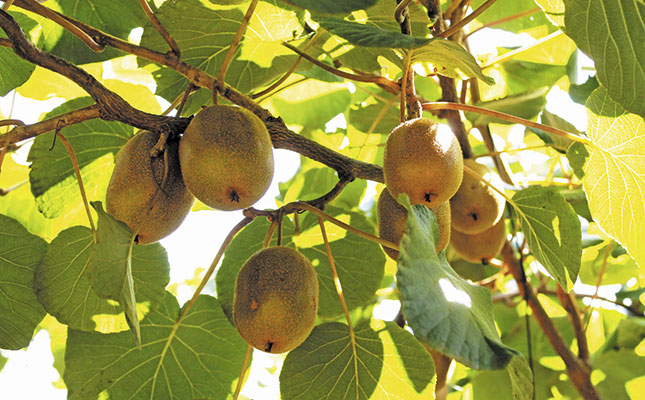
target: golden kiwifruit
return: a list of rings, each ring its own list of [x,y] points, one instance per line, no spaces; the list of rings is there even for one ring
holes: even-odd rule
[[[462,183],[456,194],[450,199],[452,228],[460,232],[470,234],[477,234],[493,226],[502,217],[506,201],[502,195],[469,173],[465,172]],[[503,190],[503,183],[500,177],[488,167],[478,163],[471,159],[465,159],[463,165],[470,168],[487,182],[499,190]]]
[[[451,198],[459,188],[463,175],[463,158],[460,145],[452,132],[448,129],[439,129],[439,124],[427,118],[417,118],[403,123],[396,127],[389,136],[386,143],[384,158],[384,177],[386,186],[395,199],[401,193],[407,193],[410,198],[411,204],[423,204],[429,207],[435,207]]]
[[[179,161],[177,140],[168,141],[165,152],[155,158],[151,156],[152,149],[159,139],[160,134],[148,131],[142,131],[130,139],[120,150],[115,159],[115,166],[108,187],[106,197],[106,211],[117,219],[125,223],[134,231],[138,230],[136,242],[142,244],[155,242],[173,232],[182,222],[192,207],[194,198],[187,189],[183,181]]]
[[[382,190],[377,203],[377,217],[379,233],[379,237],[399,244],[405,230],[407,215],[407,210],[395,200],[386,188]],[[437,220],[439,231],[439,238],[436,247],[437,254],[446,247],[449,241],[451,232],[450,223],[450,202],[445,202],[435,208],[431,209],[434,213]],[[386,254],[394,260],[398,260],[399,252],[386,246],[382,246]]]
[[[489,260],[496,257],[500,252],[506,239],[506,227],[504,218],[501,218],[496,224],[480,233],[472,235],[463,233],[453,230],[451,234],[450,243],[453,249],[465,260],[476,263],[482,263],[486,264]]]
[[[300,345],[308,337],[314,326],[318,308],[319,289],[316,272],[309,260],[296,250],[286,247],[270,247],[257,252],[247,260],[240,270],[237,276],[233,309],[233,317],[236,328],[245,341],[256,348],[269,353],[280,353],[288,351]]]
[[[217,105],[205,108],[197,113],[184,132],[179,151],[182,171],[186,185],[192,194],[208,206],[216,209],[228,211],[249,207],[264,195],[272,180],[274,166],[271,139],[266,127],[256,115],[246,109],[234,106]]]

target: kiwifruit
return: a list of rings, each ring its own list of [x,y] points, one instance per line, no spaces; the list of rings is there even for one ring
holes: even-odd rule
[[[106,211],[117,219],[125,223],[134,231],[138,230],[136,242],[142,244],[155,242],[173,232],[182,222],[192,207],[194,198],[187,189],[183,181],[179,161],[177,140],[169,141],[163,154],[156,157],[151,156],[152,149],[159,139],[161,134],[149,131],[142,131],[134,136],[120,149],[115,159],[115,166],[108,186],[106,198]]]
[[[387,189],[383,189],[379,197],[377,204],[377,217],[379,233],[380,238],[394,242],[399,243],[403,235],[405,229],[407,216],[407,210],[395,200]],[[437,220],[439,231],[439,238],[436,247],[437,254],[447,246],[450,236],[450,202],[445,202],[435,208],[431,209],[434,213]],[[382,246],[386,254],[393,260],[398,260],[399,252],[386,246]]]
[[[280,353],[288,351],[300,345],[308,337],[314,326],[318,308],[319,289],[316,272],[309,260],[297,251],[291,248],[278,246],[264,249],[257,252],[246,261],[237,275],[233,309],[233,317],[236,328],[245,341],[259,350],[271,353]]]
[[[384,158],[384,178],[386,186],[395,199],[401,193],[407,193],[410,199],[411,204],[423,204],[429,207],[435,207],[448,200],[455,194],[461,183],[463,175],[463,158],[460,145],[452,132],[448,129],[439,129],[439,124],[427,118],[417,118],[403,123],[396,127],[389,136],[386,143]]]
[[[264,195],[272,180],[274,167],[271,139],[266,127],[257,115],[241,107],[222,105],[217,105],[205,108],[196,114],[184,132],[179,151],[182,171],[186,185],[192,194],[208,206],[216,209],[228,211],[249,207]]]
[[[482,232],[497,223],[503,214],[506,199],[499,193],[469,173],[465,172],[462,183],[456,194],[450,199],[452,228],[463,233],[474,234]],[[471,159],[466,159],[463,164],[471,169],[491,185],[499,190],[503,190],[503,183],[500,177],[488,167],[478,163]]]
[[[496,257],[500,252],[506,239],[506,227],[504,218],[500,218],[498,222],[488,229],[480,233],[472,235],[467,234],[454,230],[452,231],[450,241],[451,247],[464,259],[471,262],[487,264],[489,260]]]

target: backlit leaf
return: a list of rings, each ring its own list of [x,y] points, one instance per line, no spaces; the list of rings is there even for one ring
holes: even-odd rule
[[[543,110],[546,104],[546,95],[549,89],[548,87],[543,87],[533,91],[489,101],[480,102],[475,104],[476,106],[491,110],[498,111],[526,119],[533,119]],[[497,118],[481,114],[468,112],[464,114],[475,126],[493,123],[504,124],[512,124],[510,122]]]
[[[34,271],[45,253],[47,244],[44,240],[30,233],[19,223],[13,219],[0,214],[0,348],[16,350],[27,346],[32,338],[35,328],[45,315],[45,311],[38,301],[32,287],[32,282],[34,278]]]
[[[399,32],[395,32],[372,25],[348,21],[342,19],[327,17],[317,17],[316,20],[320,25],[328,31],[346,40],[350,43],[358,46],[369,47],[402,48],[410,49],[419,47],[429,42],[431,40],[424,37],[417,37],[403,34]]]
[[[484,23],[492,22],[497,20],[536,8],[536,3],[532,0],[515,0],[511,1],[499,1],[495,3],[483,13],[477,17],[477,21]],[[550,24],[541,11],[537,12],[520,18],[516,18],[495,26],[495,28],[513,31],[517,31],[541,25]],[[480,7],[486,0],[473,0],[472,5],[473,9]]]
[[[305,342],[287,355],[280,376],[280,389],[282,399],[286,400],[299,398],[360,399],[404,399],[409,400],[433,398],[434,384],[434,366],[429,354],[413,336],[393,323],[374,320],[370,321],[366,320],[358,324],[354,329],[354,341],[350,335],[347,325],[336,322],[326,323],[316,327]]]
[[[281,0],[286,3],[307,9],[313,12],[326,13],[330,14],[337,13],[346,13],[357,10],[365,9],[375,4],[378,0],[346,0],[342,1],[332,0]]]
[[[467,78],[476,77],[488,84],[494,83],[494,79],[483,74],[482,70],[473,56],[469,53],[460,45],[453,41],[435,38],[430,40],[428,43],[414,50],[411,61],[414,63],[428,63],[433,71],[441,75],[462,79]]]
[[[605,89],[601,87],[592,93],[587,102],[588,134],[592,144],[588,148],[590,155],[586,165],[583,186],[587,195],[592,216],[602,230],[622,244],[641,267],[645,266],[645,190],[645,124],[642,117],[629,113],[611,98]]]

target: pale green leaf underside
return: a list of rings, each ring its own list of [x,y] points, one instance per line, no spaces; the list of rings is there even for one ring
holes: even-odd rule
[[[645,263],[645,123],[642,117],[627,112],[611,98],[605,89],[601,87],[593,92],[586,103],[589,129],[588,134],[593,144],[588,147],[590,155],[585,170],[583,186],[587,196],[590,210],[594,219],[605,232],[623,245],[642,269]]]
[[[568,282],[575,282],[580,268],[582,250],[580,222],[573,208],[563,196],[550,187],[533,186],[516,193],[511,200],[518,214],[524,235],[534,256],[547,270],[558,283],[566,290],[569,286]]]
[[[88,227],[75,226],[62,231],[49,245],[45,257],[36,270],[34,281],[34,288],[39,300],[48,312],[70,328],[85,331],[98,331],[104,333],[124,331],[128,329],[124,316],[119,307],[105,299],[99,297],[91,288],[88,275],[89,259],[95,242],[91,231]],[[169,280],[169,267],[165,250],[158,244],[136,246],[133,250],[132,262],[133,276],[138,304],[138,311],[144,315],[149,311],[157,308],[164,298],[166,286]]]
[[[645,4],[642,0],[565,0],[566,7],[565,20],[566,33],[575,41],[579,48],[590,56],[595,62],[598,80],[607,89],[610,96],[627,110],[645,118]]]
[[[180,312],[177,300],[167,292],[164,303],[157,312],[152,313],[141,322],[141,350],[137,350],[130,334],[126,332],[109,334],[90,333],[69,329],[65,359],[66,363],[64,379],[69,391],[69,399],[84,399],[95,398],[104,391],[111,399],[223,399],[228,397],[239,374],[247,345],[243,341],[233,326],[229,324],[216,299],[209,296],[200,296],[192,308],[180,323],[175,334],[170,336]]]
[[[428,345],[470,367],[477,369],[500,369],[505,367],[509,361],[517,352],[503,345],[495,328],[490,293],[487,289],[469,284],[457,274],[447,262],[443,253],[436,255],[434,238],[438,231],[434,214],[425,206],[410,206],[406,195],[401,195],[399,201],[403,200],[409,210],[406,229],[402,240],[396,277],[404,316],[417,337]]]
[[[38,301],[32,287],[34,271],[45,253],[47,244],[44,240],[31,234],[16,220],[0,214],[0,348],[16,350],[27,346],[30,342],[35,328],[45,315],[45,311]]]
[[[391,322],[374,320],[360,322],[355,328],[355,346],[353,345],[347,325],[335,322],[327,323],[317,326],[304,343],[287,355],[280,376],[281,399],[285,400],[296,399],[392,399],[409,400],[433,398],[434,384],[434,365],[428,353],[414,337]]]
[[[437,73],[442,75],[461,79],[475,77],[489,84],[494,84],[494,79],[483,74],[482,70],[475,58],[460,45],[453,41],[442,39],[431,39],[428,43],[414,50],[411,61],[414,63],[430,63]]]

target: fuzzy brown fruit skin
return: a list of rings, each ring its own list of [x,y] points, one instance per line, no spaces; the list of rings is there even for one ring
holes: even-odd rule
[[[502,217],[505,205],[505,198],[499,193],[465,171],[462,183],[456,194],[450,199],[452,228],[457,231],[469,234],[475,234],[480,233],[493,226]],[[500,177],[489,168],[470,159],[466,159],[463,164],[471,169],[494,187],[503,190],[503,183]]]
[[[288,351],[300,345],[308,337],[314,326],[318,308],[319,288],[316,272],[309,260],[296,250],[286,247],[271,247],[259,251],[249,258],[240,270],[237,276],[233,312],[235,326],[246,342],[260,350],[271,353],[280,353]]]
[[[395,199],[401,193],[407,193],[412,205],[423,204],[431,208],[449,200],[457,192],[463,177],[463,158],[461,148],[454,134],[449,130],[438,129],[440,124],[426,118],[417,118],[403,123],[395,128],[388,137],[386,144],[384,158],[384,178],[386,186]]]
[[[241,209],[249,207],[262,197],[270,185],[273,175],[274,165],[271,139],[266,127],[256,115],[243,108],[231,106],[218,105],[205,108],[197,113],[184,132],[179,151],[182,170],[186,184],[191,193],[205,204],[219,210],[228,211]]]
[[[487,264],[489,260],[495,258],[500,252],[506,240],[506,227],[504,218],[500,218],[498,222],[490,228],[478,234],[472,235],[465,234],[454,230],[451,235],[450,243],[453,249],[464,259],[471,262]]]
[[[407,210],[395,200],[387,189],[383,189],[379,197],[377,204],[377,217],[379,236],[381,238],[395,243],[399,243],[403,235],[406,226]],[[447,246],[451,235],[450,218],[450,202],[445,202],[432,210],[436,217],[439,230],[439,238],[436,247],[437,254]],[[399,252],[386,246],[382,246],[387,256],[396,261],[399,255]]]
[[[106,211],[117,219],[125,223],[134,231],[139,228],[136,240],[139,244],[153,243],[165,237],[177,229],[191,209],[195,199],[185,186],[180,168],[177,141],[168,142],[165,154],[152,158],[151,151],[161,134],[148,131],[143,131],[131,138],[118,153],[115,160],[115,166],[108,187],[106,197]],[[166,158],[168,162],[168,171],[163,187],[159,187],[163,180]],[[152,201],[156,194],[153,206]]]

